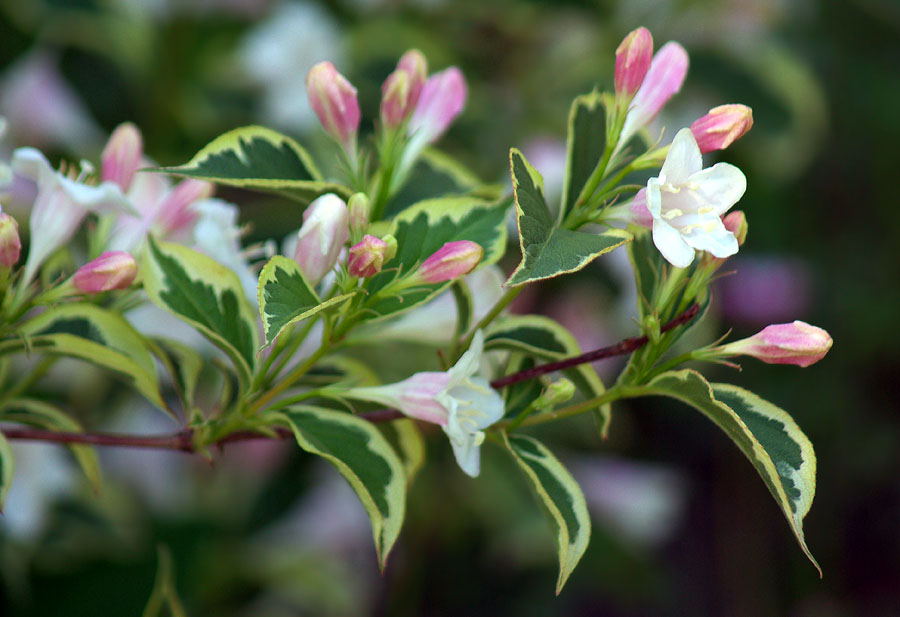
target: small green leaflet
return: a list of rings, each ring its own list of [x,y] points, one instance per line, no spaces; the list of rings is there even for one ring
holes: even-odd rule
[[[591,523],[585,499],[580,487],[568,471],[545,446],[533,438],[518,434],[504,435],[507,447],[535,490],[555,533],[560,569],[556,589],[558,595],[586,550],[590,539]]]
[[[353,488],[369,515],[380,566],[383,570],[388,555],[399,534],[405,513],[406,481],[403,463],[385,438],[373,424],[349,414],[318,407],[298,406],[287,409],[271,416],[290,427],[303,450],[323,457],[335,466]]]
[[[486,185],[476,176],[458,162],[440,151],[430,148],[423,151],[409,175],[409,179],[391,199],[385,216],[398,214],[412,205],[425,200],[454,195],[468,195],[492,201],[500,198],[503,190],[500,185]]]
[[[35,399],[25,398],[18,398],[4,404],[0,414],[0,421],[14,422],[36,426],[50,430],[72,432],[83,432],[81,425],[61,409],[47,402]],[[68,446],[95,491],[100,491],[100,469],[98,457],[95,449],[88,445],[74,444]]]
[[[557,226],[553,219],[544,199],[542,177],[514,147],[510,152],[510,159],[522,260],[506,282],[505,286],[515,286],[578,271],[598,257],[622,245],[632,238],[626,231],[614,229],[598,234],[567,230]]]
[[[536,315],[507,315],[493,322],[486,331],[485,350],[504,349],[526,353],[546,361],[552,361],[579,355],[581,351],[573,335],[559,323],[547,317]],[[581,364],[564,371],[565,375],[572,381],[586,399],[601,396],[606,390],[595,369],[589,364]],[[611,406],[605,403],[593,413],[601,435],[605,439],[608,433],[611,416]]]
[[[161,337],[153,339],[154,346],[154,352],[171,375],[178,395],[184,407],[185,416],[189,417],[192,410],[197,386],[202,371],[206,363],[203,357],[192,348],[178,341]]]
[[[729,384],[710,384],[694,370],[680,370],[661,374],[645,386],[647,393],[672,397],[698,409],[725,431],[755,467],[784,513],[795,536],[803,551],[821,575],[821,569],[806,545],[802,527],[803,519],[810,509],[815,492],[816,460],[812,445],[788,413],[746,390]]]
[[[122,316],[97,306],[84,303],[73,303],[52,307],[24,324],[19,331],[25,338],[10,343],[46,353],[75,357],[112,370],[126,378],[132,385],[157,407],[171,413],[160,395],[155,365],[145,340]]]
[[[6,498],[10,489],[13,480],[14,472],[14,456],[10,444],[1,431],[0,434],[0,512],[2,512],[4,507]]]
[[[563,188],[562,206],[558,220],[563,221],[573,208],[580,192],[602,157],[606,143],[606,110],[600,93],[595,91],[589,94],[580,96],[575,99],[570,110],[568,125],[566,170]]]
[[[415,270],[423,261],[447,242],[465,240],[476,242],[485,250],[480,266],[493,264],[503,256],[506,243],[505,218],[509,203],[490,203],[471,197],[449,197],[422,202],[404,211],[394,221],[390,231],[398,240],[398,254],[384,268],[382,272],[371,279],[366,288],[369,297],[363,305],[368,320],[378,319],[408,310],[429,300],[448,287],[450,283],[425,284],[396,293],[378,293],[399,276]]]
[[[141,617],[161,617],[166,614],[172,617],[187,617],[187,613],[178,594],[173,561],[170,550],[161,544],[158,548],[158,567],[153,589]]]
[[[326,309],[339,306],[355,294],[343,294],[321,302],[313,289],[306,280],[299,266],[295,261],[282,256],[273,256],[260,273],[258,288],[258,297],[260,312],[264,327],[266,341],[265,346],[270,345],[285,327],[310,317]]]
[[[155,241],[151,236],[146,261],[143,268],[145,289],[152,302],[190,324],[226,353],[233,362],[242,385],[248,385],[255,362],[258,343],[257,317],[247,300],[239,279],[234,272],[212,259],[185,246]]]
[[[333,192],[345,199],[349,197],[351,191],[342,185],[323,181],[322,177],[306,150],[292,139],[275,131],[259,126],[246,126],[228,132],[218,137],[200,151],[187,163],[181,166],[160,168],[162,172],[210,181],[222,184],[279,193],[304,203],[308,203],[321,194]]]

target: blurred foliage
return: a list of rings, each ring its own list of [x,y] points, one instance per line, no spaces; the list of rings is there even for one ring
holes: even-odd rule
[[[553,598],[553,544],[536,505],[504,457],[488,448],[484,476],[473,482],[448,463],[449,449],[429,441],[432,457],[412,489],[409,518],[385,574],[379,577],[366,528],[359,543],[349,532],[361,511],[322,469],[290,448],[230,448],[214,467],[170,453],[103,453],[110,485],[98,496],[77,484],[54,495],[49,512],[29,535],[5,534],[0,540],[0,612],[4,615],[135,615],[144,609],[157,573],[157,545],[171,552],[179,595],[191,615],[585,615],[884,616],[900,614],[900,487],[899,338],[895,320],[900,302],[900,259],[892,235],[900,226],[892,167],[900,137],[900,44],[900,11],[892,0],[785,1],[781,0],[654,0],[627,2],[327,0],[310,12],[336,24],[339,67],[358,87],[364,118],[376,118],[381,81],[405,49],[419,46],[436,70],[454,63],[463,69],[471,88],[467,109],[441,144],[488,180],[506,182],[508,147],[525,147],[538,136],[562,139],[571,97],[612,83],[613,51],[624,34],[641,23],[651,29],[658,45],[673,38],[690,50],[692,66],[685,87],[667,111],[666,126],[682,127],[717,103],[742,102],[754,107],[755,129],[722,157],[745,170],[750,187],[741,204],[753,229],[740,258],[803,259],[810,299],[799,318],[830,330],[837,345],[825,361],[806,371],[748,363],[731,379],[790,410],[817,448],[819,486],[806,534],[826,574],[821,582],[794,543],[760,481],[718,430],[688,409],[655,400],[618,405],[606,444],[582,418],[553,430],[561,454],[580,461],[617,456],[676,469],[684,483],[686,511],[662,542],[642,543],[599,519],[587,554],[560,598]],[[248,123],[269,123],[260,102],[269,86],[240,64],[247,35],[280,6],[267,0],[48,0],[29,2],[0,1],[0,71],[41,49],[49,54],[99,130],[94,143],[47,142],[56,155],[97,158],[104,134],[126,119],[143,129],[147,151],[162,164],[180,164],[219,133]],[[559,311],[560,298],[584,309],[581,325],[607,343],[634,332],[628,310],[617,305],[615,270],[598,265],[564,281],[541,285],[524,299],[540,309]],[[256,240],[296,225],[297,212],[280,201],[247,192],[220,190],[221,195],[242,204]],[[123,406],[114,393],[99,389],[73,405],[91,425],[98,409]],[[295,85],[274,95],[303,97],[304,67],[288,63],[281,78]],[[315,149],[323,147],[323,136],[309,123],[282,127]],[[6,147],[28,143],[16,136],[16,117],[1,105],[9,81],[0,81],[0,112],[11,119]],[[723,304],[724,322],[743,337],[768,322],[732,323]]]

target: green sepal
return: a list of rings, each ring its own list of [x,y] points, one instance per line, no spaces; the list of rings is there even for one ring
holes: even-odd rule
[[[812,445],[788,413],[751,392],[729,384],[711,384],[695,371],[687,369],[660,374],[644,387],[646,393],[672,397],[696,408],[720,427],[734,442],[755,467],[784,514],[802,550],[822,576],[822,571],[806,545],[802,525],[803,519],[810,509],[815,493],[816,459]]]
[[[562,205],[559,217],[560,222],[571,212],[582,189],[602,157],[606,146],[607,112],[602,95],[595,91],[588,94],[579,96],[575,98],[570,109],[568,123],[566,168],[563,186]]]
[[[182,245],[155,241],[151,236],[144,266],[144,288],[153,303],[193,326],[227,355],[235,367],[241,386],[245,387],[249,384],[259,345],[256,313],[247,300],[239,278],[233,271],[207,256]]]
[[[405,513],[406,485],[404,465],[386,439],[375,425],[355,416],[324,408],[308,406],[295,406],[272,415],[272,419],[289,426],[302,450],[323,457],[334,465],[355,491],[370,518],[379,564],[383,570],[388,555],[399,534]]]
[[[548,317],[537,315],[506,315],[494,321],[487,329],[485,340],[485,350],[500,349],[522,352],[546,361],[554,361],[582,354],[575,338],[565,327]],[[606,390],[597,372],[590,364],[584,363],[562,371],[571,380],[586,399],[595,398],[603,394]],[[594,413],[601,436],[606,439],[611,419],[611,407],[608,403],[598,407]]]
[[[555,590],[558,595],[586,550],[590,540],[591,524],[586,502],[579,485],[568,471],[546,447],[534,438],[519,434],[508,435],[503,433],[505,443],[509,451],[532,485],[549,520],[554,531],[559,561],[559,574]]]
[[[558,227],[546,204],[543,191],[543,179],[518,150],[514,148],[509,152],[522,260],[506,282],[505,286],[517,286],[578,271],[598,257],[624,244],[632,238],[630,233],[615,228],[599,234],[574,231]]]
[[[0,513],[2,513],[5,503],[6,498],[11,487],[14,475],[14,456],[9,442],[3,433],[0,431]]]
[[[351,195],[350,189],[342,185],[325,181],[306,150],[291,138],[275,131],[261,126],[248,126],[232,130],[216,138],[201,150],[188,162],[179,166],[161,168],[157,171],[233,186],[279,193],[306,204],[323,193],[335,193],[346,199]]]
[[[94,305],[85,303],[73,303],[54,306],[22,325],[18,332],[23,338],[4,342],[3,346],[11,351],[24,350],[36,350],[41,352],[78,358],[114,371],[123,376],[143,395],[155,405],[166,412],[172,413],[160,395],[155,365],[146,341],[121,315]]]
[[[29,398],[18,398],[4,404],[0,413],[0,421],[20,423],[55,431],[76,432],[83,432],[82,426],[63,410],[47,402]],[[96,450],[91,446],[83,444],[69,444],[69,448],[94,490],[99,491],[101,483],[101,477],[99,461]]]
[[[484,249],[484,255],[479,267],[496,263],[503,255],[506,244],[505,218],[509,202],[492,203],[469,197],[449,197],[422,202],[404,211],[393,220],[391,232],[398,241],[398,253],[392,260],[384,265],[383,271],[370,279],[366,288],[369,297],[363,304],[364,318],[370,321],[401,313],[428,301],[449,287],[451,282],[429,284],[425,283],[392,293],[384,289],[391,283],[402,276],[412,272],[447,242],[465,240],[476,242]]]

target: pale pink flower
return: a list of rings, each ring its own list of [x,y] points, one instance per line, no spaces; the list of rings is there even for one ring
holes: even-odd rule
[[[137,263],[133,256],[126,252],[120,251],[110,251],[103,253],[98,257],[79,268],[73,276],[73,282],[76,288],[85,293],[93,294],[113,290],[124,289],[130,286],[136,277],[138,270]]]
[[[348,270],[351,275],[362,278],[370,278],[382,270],[388,248],[387,243],[377,237],[367,234],[356,244],[349,249]]]
[[[477,243],[465,240],[446,243],[439,249],[425,260],[416,275],[427,283],[439,283],[459,278],[472,271],[480,262],[483,257],[483,248]]]
[[[332,63],[327,61],[318,63],[310,69],[306,79],[306,84],[310,103],[326,132],[342,145],[349,154],[355,151],[357,133],[360,121],[360,113],[356,88],[342,75],[338,72]]]
[[[317,284],[335,265],[341,250],[349,239],[349,213],[346,203],[335,194],[329,193],[319,197],[309,205],[303,216],[304,221],[297,235],[297,241],[293,256],[299,265],[308,282],[313,285]]]
[[[688,54],[682,46],[674,41],[664,45],[654,56],[647,73],[630,106],[620,137],[619,144],[623,145],[639,130],[653,120],[670,98],[680,90],[686,75],[689,63]]]
[[[715,348],[711,352],[721,357],[744,355],[753,357],[770,364],[789,364],[805,367],[817,362],[825,356],[832,346],[833,342],[831,336],[823,329],[798,320],[791,323],[770,325],[751,337],[737,341]]]
[[[135,173],[140,166],[143,150],[141,133],[133,123],[122,123],[114,130],[103,151],[102,156],[101,178],[105,181],[113,182],[119,185],[123,191],[128,191]]]
[[[429,77],[425,83],[408,126],[408,134],[418,142],[431,143],[439,138],[464,108],[467,96],[467,86],[462,72],[457,67],[451,67]]]
[[[715,107],[702,117],[693,122],[690,127],[702,153],[706,153],[726,148],[749,131],[753,124],[752,111],[750,107],[740,104],[729,104]]]

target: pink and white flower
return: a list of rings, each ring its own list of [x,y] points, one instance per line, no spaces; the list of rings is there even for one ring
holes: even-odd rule
[[[619,146],[623,145],[639,130],[653,120],[670,98],[679,91],[687,74],[689,59],[686,50],[676,42],[668,42],[655,54],[639,89],[633,98],[620,135]]]
[[[353,389],[346,393],[353,398],[370,401],[396,408],[407,416],[440,425],[450,440],[456,460],[462,470],[471,477],[477,477],[480,471],[480,446],[485,438],[484,430],[502,418],[504,413],[504,401],[500,394],[492,388],[486,379],[477,375],[483,352],[483,334],[479,329],[473,338],[470,348],[448,372],[419,372],[401,382],[382,386]]]
[[[753,357],[770,364],[789,364],[805,367],[815,363],[822,359],[832,347],[833,339],[825,330],[802,321],[797,320],[791,323],[769,325],[751,337],[724,345],[709,351],[720,357],[727,357],[745,355]]]

